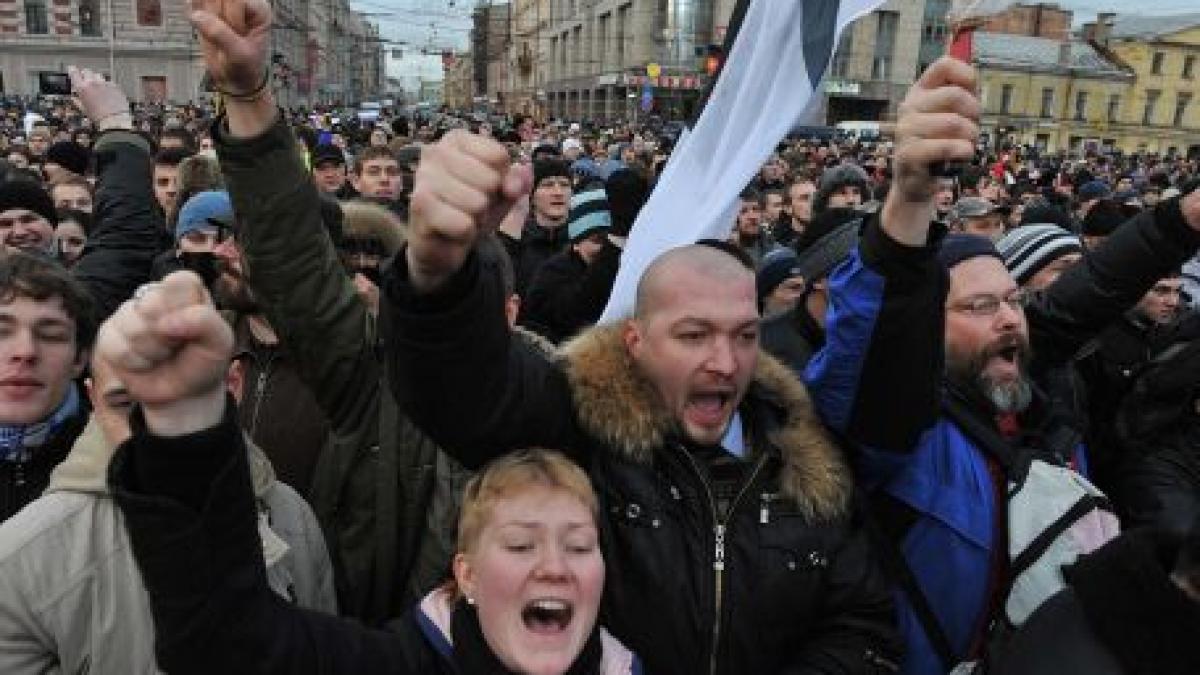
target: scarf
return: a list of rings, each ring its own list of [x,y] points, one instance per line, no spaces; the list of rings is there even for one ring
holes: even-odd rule
[[[0,459],[7,462],[22,463],[29,461],[35,451],[52,439],[80,410],[80,398],[77,387],[72,383],[68,388],[66,395],[56,410],[46,420],[26,425],[15,424],[11,425],[0,424]]]
[[[482,632],[475,608],[463,600],[459,600],[454,607],[451,618],[451,634],[454,647],[454,660],[459,672],[475,675],[516,675],[504,666],[491,650]],[[594,675],[599,672],[602,658],[602,647],[598,625],[592,631],[582,651],[564,675]]]

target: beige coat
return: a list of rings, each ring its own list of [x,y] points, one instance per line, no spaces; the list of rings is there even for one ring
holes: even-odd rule
[[[120,675],[158,672],[153,655],[153,625],[148,602],[119,509],[109,495],[106,473],[112,455],[94,419],[80,436],[67,459],[55,469],[46,493],[0,526],[0,673],[11,675],[88,672]],[[319,527],[308,505],[290,488],[277,481],[266,457],[248,441],[252,478],[261,509],[260,527],[271,588],[302,606],[332,613],[336,611],[330,562]]]

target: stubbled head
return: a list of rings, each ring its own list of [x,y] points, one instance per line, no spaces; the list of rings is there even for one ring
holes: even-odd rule
[[[641,374],[654,386],[685,436],[698,444],[716,444],[721,440],[752,379],[757,364],[759,318],[754,271],[731,253],[706,245],[691,245],[665,252],[648,267],[638,286],[635,316],[624,325],[623,336],[626,348]]]

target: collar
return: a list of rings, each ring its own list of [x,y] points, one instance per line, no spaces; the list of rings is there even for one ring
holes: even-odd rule
[[[54,438],[80,410],[80,397],[76,386],[73,382],[68,387],[66,395],[54,412],[46,420],[28,425],[0,425],[0,459],[10,462],[23,463],[28,461],[36,450]]]

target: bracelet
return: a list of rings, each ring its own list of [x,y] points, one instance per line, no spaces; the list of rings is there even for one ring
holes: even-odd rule
[[[216,92],[223,97],[234,101],[243,102],[252,102],[260,98],[267,88],[270,81],[270,73],[269,69],[264,69],[264,75],[262,80],[258,86],[250,92],[242,94],[237,94],[216,88]]]

